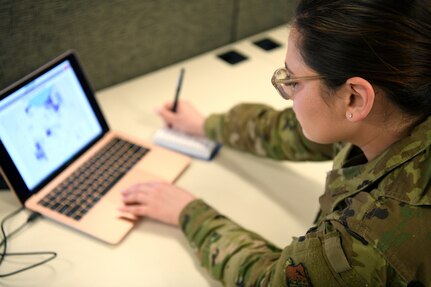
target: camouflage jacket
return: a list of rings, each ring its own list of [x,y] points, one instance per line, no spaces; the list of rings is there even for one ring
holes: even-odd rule
[[[334,159],[333,169],[328,172],[324,194],[320,198],[320,215],[315,225],[304,235],[294,239],[286,248],[280,249],[258,235],[243,228],[222,215],[201,200],[195,200],[182,211],[180,221],[184,233],[195,248],[202,263],[214,277],[228,286],[407,286],[431,286],[431,120],[431,116],[415,128],[411,135],[395,143],[370,162],[366,161],[364,154],[357,148],[349,144],[328,146],[311,143],[305,139],[291,109],[277,112],[266,106],[242,104],[236,107],[226,114],[212,115],[206,120],[205,127],[207,135],[227,145],[262,156],[290,160],[315,160]]]

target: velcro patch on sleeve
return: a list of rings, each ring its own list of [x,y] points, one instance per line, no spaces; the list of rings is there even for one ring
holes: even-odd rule
[[[305,268],[302,263],[294,265],[290,265],[286,266],[285,271],[286,280],[287,286],[292,287],[311,287],[312,285],[309,279]]]

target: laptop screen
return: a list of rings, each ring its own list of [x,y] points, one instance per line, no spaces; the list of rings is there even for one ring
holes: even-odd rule
[[[69,60],[66,59],[38,76],[6,97],[0,100],[0,135],[1,141],[24,182],[28,190],[32,190],[45,180],[56,172],[90,143],[102,135],[103,129],[93,108]]]

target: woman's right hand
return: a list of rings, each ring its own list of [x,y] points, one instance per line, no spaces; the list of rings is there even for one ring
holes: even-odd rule
[[[172,102],[165,103],[163,107],[156,109],[157,113],[160,115],[167,125],[177,130],[179,130],[189,134],[200,136],[204,136],[204,126],[205,118],[190,102],[181,100],[178,103],[176,113],[172,112]]]
[[[153,182],[145,182],[133,185],[122,191],[123,199],[123,206],[119,207],[119,210],[123,212],[130,213],[136,216],[146,216],[155,219],[159,221],[177,226],[179,225],[179,217],[182,211],[191,201],[195,200],[195,196],[184,190],[168,182],[155,181]]]

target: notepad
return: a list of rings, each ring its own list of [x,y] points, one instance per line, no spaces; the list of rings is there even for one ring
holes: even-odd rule
[[[165,127],[157,130],[154,136],[153,140],[156,144],[164,147],[199,159],[208,160],[212,159],[217,153],[221,145],[205,137],[194,136],[184,133],[180,131]]]

